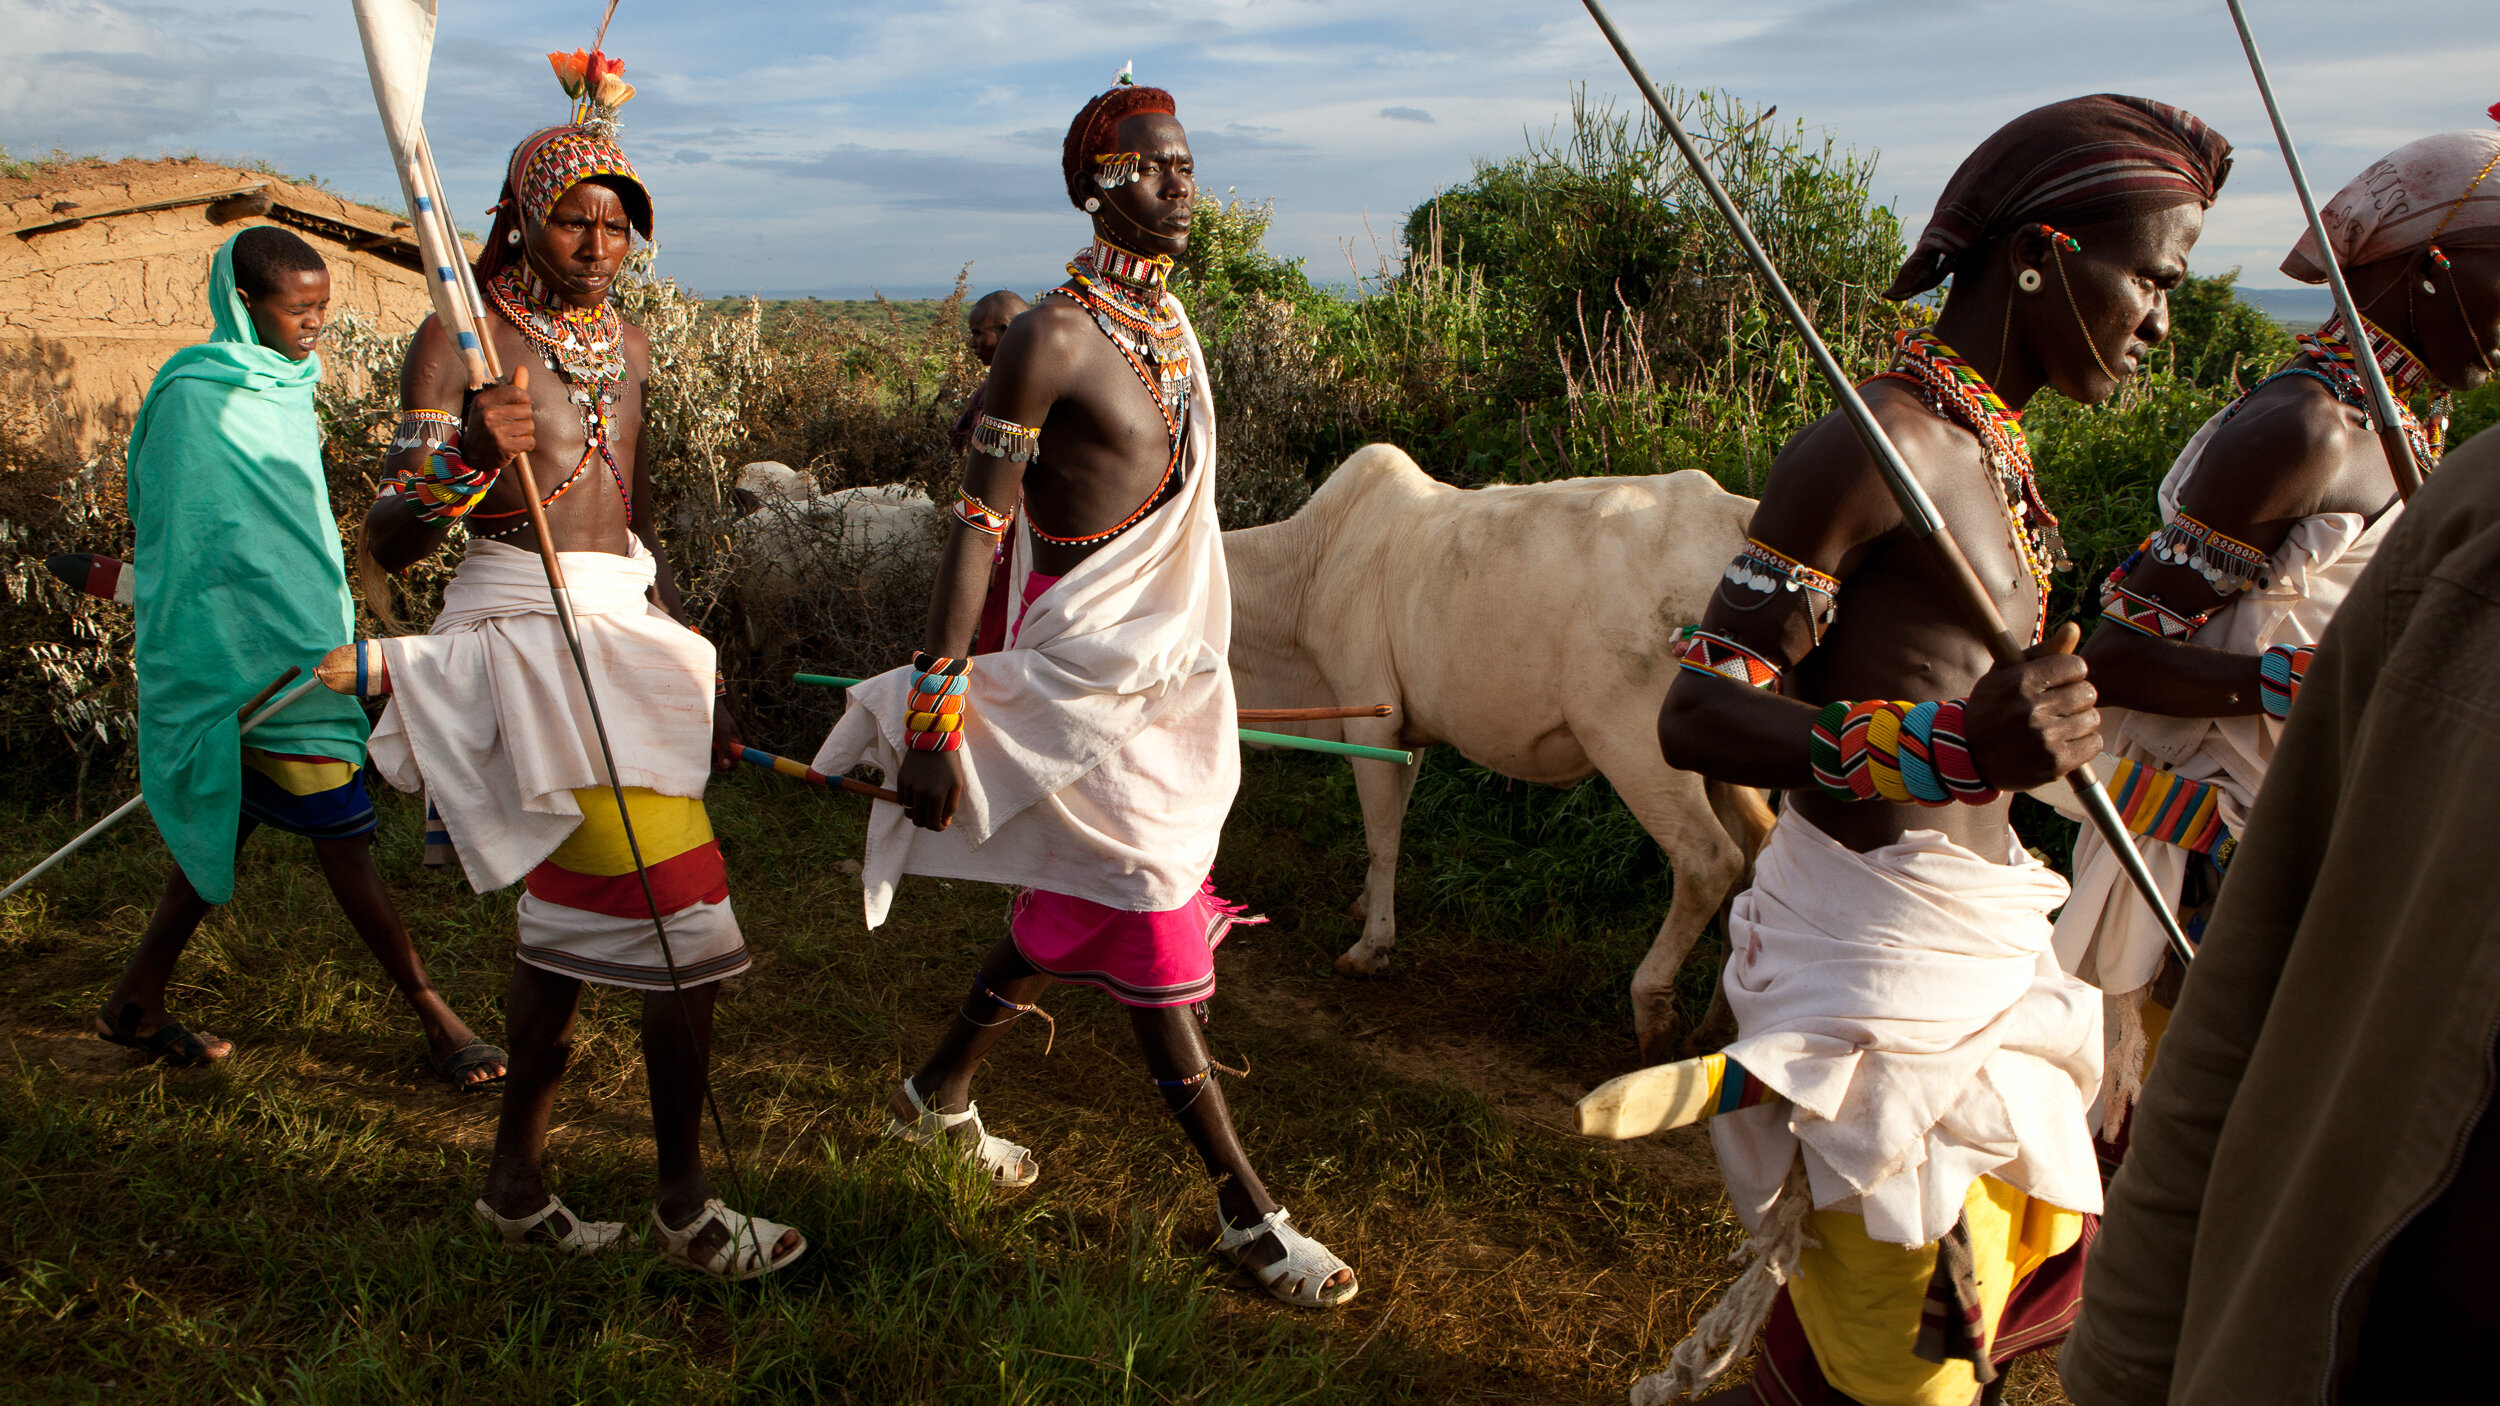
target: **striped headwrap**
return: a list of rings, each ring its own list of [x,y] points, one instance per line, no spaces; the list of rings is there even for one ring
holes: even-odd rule
[[[617,190],[636,233],[646,240],[653,236],[653,202],[629,159],[613,141],[582,126],[567,125],[543,129],[524,139],[512,153],[491,228],[476,268],[479,279],[487,280],[521,259],[518,247],[508,238],[510,232],[543,223],[566,192],[587,179],[608,178]]]
[[[2191,202],[2210,206],[2230,170],[2230,144],[2195,116],[2175,107],[2136,97],[2102,93],[2051,104],[2017,117],[1986,140],[1962,163],[1940,197],[1934,213],[1885,297],[1900,302],[1936,287],[1969,254],[2023,224],[2045,223],[2064,228],[2146,215]]]

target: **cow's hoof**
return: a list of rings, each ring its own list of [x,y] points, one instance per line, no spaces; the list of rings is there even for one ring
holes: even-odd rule
[[[1358,955],[1353,949],[1339,955],[1334,962],[1334,969],[1340,975],[1357,977],[1376,976],[1385,972],[1389,961],[1385,955],[1366,959]]]
[[[1636,1012],[1635,1027],[1641,1065],[1645,1067],[1672,1062],[1678,1057],[1675,1040],[1679,1024],[1671,1007],[1656,1010],[1645,1009]]]

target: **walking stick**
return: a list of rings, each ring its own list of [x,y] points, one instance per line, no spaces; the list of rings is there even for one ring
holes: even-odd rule
[[[377,102],[409,200],[411,224],[435,276],[428,283],[438,317],[461,349],[473,392],[502,381],[503,374],[472,269],[440,198],[441,186],[421,121],[423,92],[433,33],[436,0],[355,0],[355,8]],[[633,825],[593,678],[588,668],[559,555],[555,549],[528,455],[513,458],[556,616],[584,696],[630,858],[643,893],[690,1050],[698,1043],[673,950]],[[725,1174],[742,1206],[750,1206],[710,1080],[707,1062],[703,1080],[704,1099],[718,1138]],[[753,1244],[759,1258],[770,1259],[767,1246]]]
[[[139,808],[146,797],[135,795],[0,891],[0,901],[5,901]],[[238,709],[239,735],[246,734],[293,703],[317,684],[319,680],[308,680],[265,708],[273,695],[302,672],[301,667],[291,667]]]
[[[1800,336],[1843,411],[1878,466],[1913,536],[1926,542],[1969,618],[2000,667],[2020,663],[2025,653],[1933,503],[1819,335],[1703,157],[1631,51],[1598,0],[1582,1],[1732,231],[1746,256]],[[2157,917],[2181,962],[2192,962],[2195,952],[2088,762],[2067,776],[2079,803]]]
[[[2423,475],[2403,430],[2403,418],[2373,350],[2366,329],[2345,280],[2300,159],[2285,122],[2240,0],[2226,0],[2319,254],[2336,307],[2351,336],[2360,344],[2355,359],[2373,402],[2377,430],[2401,500],[2406,502],[2421,485]]]

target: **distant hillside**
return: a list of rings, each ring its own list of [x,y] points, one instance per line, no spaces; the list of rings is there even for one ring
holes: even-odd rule
[[[2307,331],[2326,319],[2332,311],[2332,294],[2323,286],[2315,287],[2256,289],[2235,287],[2237,296],[2279,323],[2298,331]]]
[[[764,335],[769,342],[805,337],[809,331],[877,331],[897,322],[906,336],[917,339],[927,334],[945,306],[943,299],[896,300],[807,298],[764,301]],[[725,313],[744,310],[745,298],[723,298],[710,301],[711,310]]]

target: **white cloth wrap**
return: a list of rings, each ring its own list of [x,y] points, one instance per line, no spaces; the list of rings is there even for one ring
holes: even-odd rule
[[[1868,854],[1851,851],[1792,810],[1783,815],[1757,862],[1755,885],[1735,899],[1729,921],[1732,949],[1722,982],[1740,1031],[1725,1053],[1787,1099],[1712,1119],[1713,1137],[1735,1209],[1749,1230],[1758,1230],[1801,1147],[1816,1208],[1858,1211],[1871,1238],[1910,1247],[1934,1242],[1954,1227],[1972,1181],[1985,1174],[2068,1210],[2098,1212],[2102,1193],[2084,1109],[2100,1080],[2102,1012],[2099,994],[2057,968],[2046,914],[2065,896],[2065,883],[2010,841],[2008,863],[1994,863],[1930,830],[1914,831]]]
[[[393,692],[369,743],[374,766],[395,788],[425,793],[446,824],[474,890],[485,893],[515,883],[553,852],[581,822],[574,790],[608,784],[595,732],[537,554],[497,542],[471,542],[428,634],[382,641]],[[594,675],[621,783],[672,796],[701,798],[709,776],[716,654],[712,645],[648,601],[656,561],[629,535],[630,553],[560,552],[587,665]]]
[[[897,805],[873,802],[863,869],[865,920],[872,929],[886,918],[900,876],[909,873],[1039,888],[1129,911],[1167,911],[1194,897],[1208,873],[1240,778],[1235,695],[1226,659],[1230,635],[1229,587],[1215,505],[1215,410],[1202,373],[1192,387],[1182,460],[1183,492],[1089,556],[1035,598],[1023,619],[1016,647],[978,657],[971,667],[961,759],[965,782],[955,822],[947,831],[918,830]],[[847,710],[811,762],[823,774],[840,775],[865,761],[893,778],[901,757],[911,669],[904,666],[851,687]],[[1033,566],[1029,519],[1019,513],[1008,588],[1011,620]],[[1187,340],[1193,366],[1206,365],[1192,330]]]
[[[2316,644],[2402,509],[2399,503],[2371,521],[2350,513],[2322,513],[2298,520],[2267,568],[2268,585],[2236,595],[2190,637],[2195,644],[2254,657],[2273,645]],[[2168,941],[2164,931],[2096,830],[2087,826],[2074,843],[2074,893],[2056,922],[2055,947],[2063,967],[2115,996],[2138,991],[2158,976]],[[2102,707],[2103,735],[2116,741],[2106,754],[2216,785],[2223,822],[2235,835],[2243,832],[2283,726],[2263,712],[2225,718],[2180,718]],[[2223,417],[2218,411],[2184,447],[2158,491],[2164,521],[2175,519],[2182,495]],[[2164,841],[2138,836],[2132,841],[2175,912],[2191,854]],[[2061,781],[2031,793],[2072,818],[2083,818],[2070,788]],[[2111,771],[2106,757],[2097,769],[2105,781]]]

